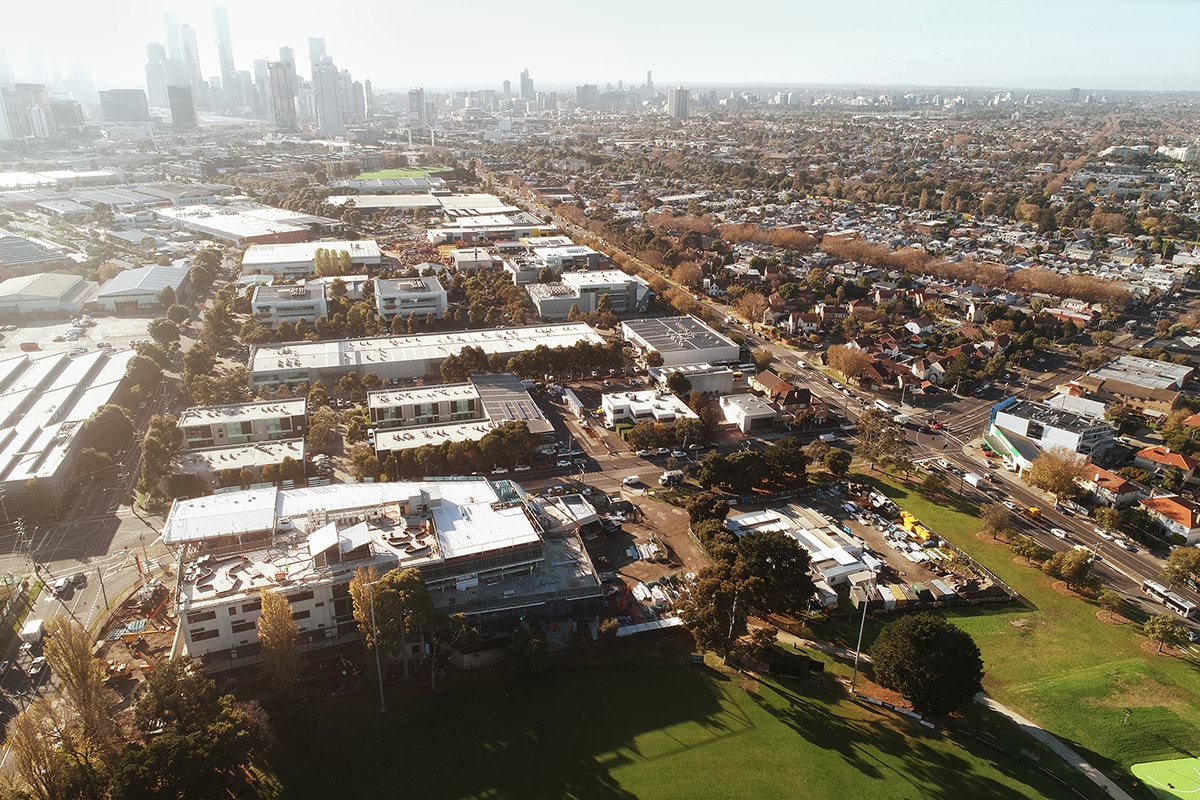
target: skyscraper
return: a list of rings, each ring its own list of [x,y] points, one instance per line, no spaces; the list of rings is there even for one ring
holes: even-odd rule
[[[136,122],[150,121],[146,95],[141,89],[113,89],[99,92],[99,96],[102,118],[107,121]]]
[[[292,65],[282,61],[269,63],[268,68],[270,79],[270,93],[276,130],[290,132],[298,129],[295,96],[296,92],[292,84],[293,76]]]
[[[203,79],[198,47],[194,29],[189,25],[181,25],[178,30],[178,34],[181,48],[183,68],[189,84],[192,88],[194,93],[194,101],[197,107],[207,107],[207,85]]]
[[[1081,98],[1081,88],[1069,88],[1069,102],[1074,103],[1079,103]]]
[[[364,85],[366,109],[366,117],[369,119],[374,116],[374,104],[372,83],[369,79],[364,81]]]
[[[308,47],[309,59],[311,70],[311,77],[315,82],[317,68],[326,54],[326,47],[324,38],[309,37],[308,42]]]
[[[165,47],[158,43],[148,43],[147,48],[147,61],[145,69],[146,86],[150,104],[162,108],[168,107],[167,86],[169,82],[167,74],[167,52]]]
[[[576,87],[576,105],[581,108],[588,109],[593,109],[597,107],[599,99],[599,94],[597,85],[593,84],[584,84]]]
[[[361,121],[366,119],[367,115],[367,106],[365,92],[363,84],[355,80],[352,84],[351,106],[354,116]]]
[[[48,138],[55,133],[55,123],[48,91],[44,84],[28,83],[11,83],[0,87],[0,140],[15,140],[29,138]]]
[[[312,81],[298,79],[297,107],[299,120],[305,123],[315,122],[317,118],[317,110],[315,86]]]
[[[249,98],[243,97],[235,66],[227,10],[223,7],[215,7],[213,11],[217,50],[222,83],[225,90],[227,104],[232,107],[238,107],[248,104]]]
[[[335,65],[327,59],[314,67],[314,84],[316,112],[319,134],[327,136],[337,136],[346,134],[344,96],[341,86],[341,77]]]
[[[667,112],[670,117],[676,119],[685,119],[688,117],[689,105],[689,90],[683,87],[673,88],[668,90],[668,97]]]
[[[410,126],[422,127],[427,124],[427,119],[424,92],[422,88],[416,88],[410,90],[408,94],[408,121]]]
[[[503,96],[505,100],[511,97],[511,81],[507,79],[503,81]]]
[[[261,118],[269,118],[273,117],[272,100],[272,91],[268,61],[264,59],[253,59],[254,72],[253,103],[255,115]]]
[[[529,70],[526,69],[521,72],[520,79],[520,95],[521,99],[530,100],[534,99],[534,93],[533,82],[530,77]]]
[[[196,128],[197,120],[194,99],[194,94],[190,86],[168,86],[167,89],[171,113],[171,120],[173,127],[181,129]]]

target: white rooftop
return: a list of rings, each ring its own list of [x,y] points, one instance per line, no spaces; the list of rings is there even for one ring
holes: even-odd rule
[[[266,266],[300,262],[313,262],[319,249],[348,253],[352,259],[365,259],[377,261],[381,258],[381,252],[377,242],[372,240],[348,240],[320,241],[274,244],[255,244],[247,248],[242,260],[243,270],[251,270]]]
[[[180,428],[198,425],[219,424],[247,421],[302,416],[306,413],[307,402],[305,398],[212,406],[197,406],[186,409],[179,417],[178,424]]]
[[[246,443],[232,446],[207,448],[187,451],[179,457],[183,471],[187,473],[208,472],[214,474],[227,470],[240,471],[244,466],[252,468],[281,463],[285,457],[303,463],[305,450],[303,439],[289,439]]]

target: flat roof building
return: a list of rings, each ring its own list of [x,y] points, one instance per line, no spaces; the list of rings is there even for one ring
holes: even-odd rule
[[[1122,355],[1089,374],[1097,379],[1121,381],[1148,389],[1164,389],[1179,390],[1192,376],[1194,368],[1190,366],[1127,355]]]
[[[698,417],[683,400],[669,392],[653,390],[637,391],[607,392],[601,395],[601,407],[604,414],[606,426],[613,430],[619,424],[628,422],[634,424],[645,421],[666,424],[671,424],[680,419],[694,419]]]
[[[251,314],[262,324],[273,329],[286,321],[294,324],[302,320],[311,323],[327,316],[326,284],[322,283],[302,283],[287,285],[260,285],[255,287],[251,302]]]
[[[468,383],[373,391],[368,394],[368,408],[373,428],[370,434],[377,453],[382,454],[450,441],[478,441],[491,431],[509,422],[524,422],[531,434],[552,440],[554,428],[517,377],[511,374],[473,375]]]
[[[293,243],[335,234],[345,226],[341,221],[248,202],[234,202],[220,205],[201,204],[154,209],[154,213],[177,228],[210,238],[238,245],[276,243]]]
[[[737,344],[714,330],[694,316],[688,316],[642,319],[621,322],[623,337],[645,353],[658,352],[662,357],[664,366],[704,363],[736,363],[739,357],[740,349]]]
[[[37,272],[44,272],[51,269],[73,265],[65,248],[50,242],[15,235],[0,228],[0,279]]]
[[[720,396],[719,403],[724,419],[731,423],[743,433],[748,434],[759,431],[772,429],[779,413],[767,399],[752,394]]]
[[[303,435],[307,413],[307,399],[293,399],[210,406],[190,407],[180,414],[177,424],[184,436],[184,448],[189,450],[295,438]]]
[[[584,341],[599,345],[605,342],[590,326],[579,322],[522,327],[341,340],[264,345],[254,348],[249,359],[251,386],[291,384],[321,380],[327,384],[352,371],[362,375],[372,371],[384,380],[408,379],[437,375],[442,361],[469,346],[480,348],[488,355],[512,356],[543,345],[549,348],[568,347]]]
[[[186,651],[212,672],[253,664],[259,655],[256,624],[261,589],[281,592],[291,604],[305,651],[331,646],[359,637],[347,588],[356,568],[374,566],[382,573],[398,568],[418,568],[439,611],[466,614],[482,633],[508,632],[522,619],[585,626],[594,622],[602,594],[596,571],[576,535],[547,536],[538,521],[545,515],[516,484],[475,479],[427,479],[422,481],[345,484],[282,490],[273,487],[176,501],[163,526],[163,542],[179,553],[180,573],[176,602]],[[418,653],[424,646],[416,635],[411,643]]]
[[[573,306],[581,313],[597,312],[602,297],[607,297],[610,309],[615,313],[624,313],[630,311],[644,311],[649,302],[652,293],[648,284],[638,276],[631,276],[619,270],[604,270],[588,272],[570,272],[562,274],[560,283],[544,284],[530,284],[526,288],[534,307],[543,319],[567,319]]]
[[[242,259],[242,273],[268,273],[291,278],[307,277],[316,274],[315,262],[317,250],[327,250],[337,253],[347,253],[355,269],[363,269],[368,271],[381,265],[382,259],[380,248],[375,240],[333,240],[329,241],[307,241],[279,244],[254,244],[247,248]]]
[[[987,432],[994,437],[1004,438],[1004,433],[1009,432],[1028,440],[1042,450],[1064,448],[1072,452],[1088,454],[1102,450],[1112,443],[1115,429],[1107,422],[1071,412],[1039,401],[1010,397],[993,407]],[[1021,454],[1014,452],[1008,455],[1015,457]],[[1009,444],[1013,446],[1012,437],[1008,437]]]
[[[785,506],[729,516],[726,523],[731,531],[739,537],[758,531],[779,531],[795,539],[809,554],[812,571],[831,586],[847,583],[853,574],[871,571],[863,559],[864,543],[844,530],[820,512],[804,506],[791,504]]]
[[[378,314],[386,319],[399,315],[406,317],[416,314],[424,315],[431,314],[438,319],[442,319],[448,307],[447,293],[438,279],[432,276],[422,277],[390,279],[376,279],[374,295]]]

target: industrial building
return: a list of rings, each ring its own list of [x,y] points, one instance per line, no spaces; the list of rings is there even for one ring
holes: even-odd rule
[[[594,623],[603,597],[597,574],[577,534],[551,535],[544,511],[515,484],[477,479],[428,479],[417,482],[343,484],[283,490],[272,487],[176,501],[163,526],[162,541],[177,553],[180,567],[176,598],[182,641],[188,654],[212,673],[252,665],[258,658],[257,622],[262,589],[280,592],[289,600],[305,651],[321,649],[360,637],[347,587],[357,567],[376,567],[382,574],[399,567],[419,569],[439,612],[464,614],[484,634],[506,633],[521,621],[584,630]],[[409,641],[414,657],[425,651],[419,635]]]
[[[271,328],[276,328],[285,321],[294,324],[302,320],[311,323],[327,316],[326,284],[311,282],[301,282],[293,285],[260,285],[255,287],[251,302],[251,312],[260,323]]]
[[[52,273],[38,273],[6,279],[0,284],[0,320],[34,317],[62,317],[78,315],[96,288],[96,284],[84,280],[76,275]]]
[[[188,291],[187,281],[190,270],[188,266],[169,266],[152,265],[122,271],[101,286],[96,294],[96,302],[107,311],[114,313],[137,313],[162,308],[161,296],[164,289],[171,288],[178,299],[186,298]]]
[[[218,205],[202,204],[154,209],[155,213],[164,221],[179,229],[236,245],[303,242],[325,236],[335,235],[344,228],[342,221],[248,202],[239,202]]]
[[[737,362],[741,350],[737,344],[714,330],[694,316],[687,316],[643,319],[621,322],[623,337],[645,354],[658,353],[662,358],[662,366],[705,363],[716,364]]]
[[[47,241],[18,236],[0,228],[0,278],[6,278],[38,272],[46,272],[54,269],[73,266],[74,262],[69,258],[67,250],[61,246]]]
[[[371,371],[384,380],[410,379],[439,375],[440,366],[447,356],[458,354],[464,347],[478,347],[488,355],[511,356],[543,345],[549,348],[572,346],[584,341],[599,345],[604,341],[589,325],[576,323],[523,327],[356,339],[264,345],[254,348],[249,360],[250,378],[253,387],[316,382],[320,380],[329,385],[348,372],[356,372],[361,376]]]
[[[864,543],[818,511],[804,506],[792,504],[785,506],[729,516],[726,523],[731,532],[740,537],[753,532],[779,531],[793,538],[808,552],[814,577],[818,577],[831,587],[873,578],[874,568],[880,563],[864,551]]]
[[[339,254],[344,253],[348,255],[354,269],[368,272],[379,267],[382,262],[381,250],[375,240],[336,240],[286,243],[282,244],[254,244],[247,248],[242,258],[242,274],[268,273],[287,278],[303,278],[317,274],[315,265],[317,250],[325,250]]]

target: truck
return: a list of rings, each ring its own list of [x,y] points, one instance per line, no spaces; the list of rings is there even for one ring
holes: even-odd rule
[[[660,475],[659,480],[660,485],[665,487],[670,486],[683,480],[684,475],[682,470],[666,470]]]
[[[966,473],[964,476],[964,481],[968,484],[974,487],[979,488],[986,483],[986,479],[982,476],[975,473]]]
[[[40,619],[27,620],[20,632],[19,637],[22,642],[33,644],[39,643],[43,638],[45,627],[44,620]]]
[[[19,344],[20,350],[27,352],[35,352],[41,350],[40,343],[27,341]]]
[[[893,422],[899,425],[904,426],[910,422],[910,418],[907,414],[900,413],[893,416]]]
[[[1035,506],[1030,506],[1025,510],[1025,514],[1032,519],[1039,519],[1042,513],[1040,508]]]
[[[836,440],[837,438],[836,434],[830,433],[823,433],[818,437],[820,441],[828,443]]]

